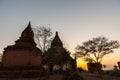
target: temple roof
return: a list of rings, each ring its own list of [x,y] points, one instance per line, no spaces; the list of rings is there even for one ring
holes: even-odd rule
[[[34,38],[34,34],[31,27],[31,23],[30,21],[28,25],[22,33],[21,38]]]
[[[32,45],[30,46],[36,46],[36,44],[34,40],[34,35],[33,31],[31,27],[31,23],[29,22],[28,26],[25,28],[21,35],[20,39],[19,39],[16,41],[15,41],[17,45],[24,45],[22,44],[26,45],[30,45],[28,46]]]
[[[51,47],[57,47],[55,46],[63,47],[63,44],[59,37],[58,32],[56,32],[56,34],[52,42],[51,43]]]
[[[34,40],[34,35],[33,31],[31,27],[31,23],[29,22],[28,26],[24,29],[19,39],[15,41],[15,44],[14,45],[6,46],[8,47],[4,48],[4,52],[11,50],[15,51],[16,50],[20,51],[21,49],[21,51],[24,50],[30,50],[36,53],[36,55],[41,55],[41,53],[42,53],[40,49],[36,47],[36,44]]]

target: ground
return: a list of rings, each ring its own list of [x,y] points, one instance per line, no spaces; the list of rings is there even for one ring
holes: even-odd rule
[[[88,73],[82,73],[83,76],[85,80],[120,80],[120,77],[115,77],[107,75],[101,75]]]
[[[107,75],[101,75],[89,73],[80,73],[84,78],[84,80],[120,80],[120,77],[114,77]],[[41,78],[41,80],[62,80],[63,75],[59,74],[49,74],[51,75],[47,75]],[[35,78],[22,78],[18,77],[20,78],[0,78],[0,80],[39,80],[39,77]]]

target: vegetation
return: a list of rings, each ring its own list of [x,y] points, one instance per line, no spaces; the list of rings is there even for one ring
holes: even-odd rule
[[[70,70],[66,70],[65,72],[62,80],[84,80],[84,79],[80,74],[79,72]]]
[[[77,56],[82,57],[86,60],[85,61],[97,63],[101,63],[102,60],[105,55],[109,54],[114,52],[114,48],[115,49],[119,48],[120,45],[118,41],[116,40],[112,40],[110,41],[105,37],[100,36],[100,37],[93,38],[92,40],[87,40],[89,41],[83,42],[84,43],[80,46],[79,44],[76,48],[76,52]]]
[[[43,54],[50,46],[51,41],[52,37],[51,39],[52,35],[52,33],[53,33],[51,28],[50,27],[40,26],[41,27],[37,27],[32,30],[34,30],[35,38],[36,43],[37,41],[38,46],[42,51]]]

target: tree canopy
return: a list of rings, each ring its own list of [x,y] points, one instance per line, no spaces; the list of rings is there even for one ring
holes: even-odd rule
[[[42,53],[43,53],[50,47],[51,39],[53,33],[51,28],[50,27],[40,26],[38,27],[37,27],[33,29],[34,31],[35,37],[35,41],[36,41],[39,48],[41,49]]]
[[[84,61],[99,63],[101,62],[104,56],[110,53],[113,53],[115,51],[113,50],[119,48],[120,45],[118,41],[116,40],[107,40],[109,39],[103,36],[99,36],[101,37],[97,37],[87,41],[83,42],[82,45],[78,45],[76,48],[76,54],[80,57],[82,57],[86,60]]]

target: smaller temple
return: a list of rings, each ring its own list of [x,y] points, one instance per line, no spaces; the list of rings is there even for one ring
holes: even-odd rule
[[[36,47],[36,44],[34,40],[34,34],[32,30],[30,22],[29,23],[28,25],[22,33],[19,39],[15,41],[15,44],[7,47],[5,48],[4,49],[2,60],[2,66],[5,67],[14,67],[12,68],[17,67],[22,67],[20,68],[25,67],[32,67],[30,66],[35,67],[39,67],[42,61],[42,53],[40,49]]]
[[[70,54],[63,46],[63,44],[59,37],[58,32],[56,32],[55,36],[51,43],[51,47],[43,54],[43,64],[42,64],[46,70],[49,70],[51,72],[55,70],[61,70],[72,69],[72,64],[73,60],[70,56]]]

